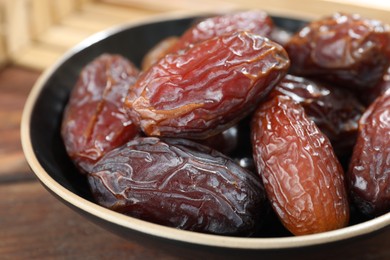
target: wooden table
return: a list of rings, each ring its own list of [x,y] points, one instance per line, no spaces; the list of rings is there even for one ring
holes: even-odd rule
[[[25,161],[20,142],[20,122],[23,106],[31,87],[42,71],[42,67],[39,66],[35,69],[23,67],[19,64],[32,64],[17,59],[13,61],[20,65],[10,65],[0,70],[0,259],[142,259],[176,259],[168,251],[147,248],[141,241],[136,243],[123,239],[91,223],[58,201],[47,192],[34,176]],[[355,248],[349,248],[350,252],[359,250],[362,259],[390,259],[390,229],[368,240],[364,244],[360,244]],[[287,1],[278,0],[267,6],[274,10]],[[343,253],[343,259],[348,258],[349,252],[334,252],[333,257],[337,259],[337,255]],[[254,1],[243,0],[242,4],[251,3],[244,7],[253,6]],[[320,259],[324,259],[324,252],[313,253]],[[152,1],[143,1],[152,6]],[[133,10],[142,11],[139,6]],[[319,12],[316,7],[317,13],[328,11],[324,9]],[[39,39],[35,43],[39,45],[41,43]],[[46,41],[43,46],[49,46]],[[306,9],[306,14],[311,10]],[[205,5],[206,1],[200,1]],[[380,13],[383,17],[383,9]],[[377,13],[371,13],[373,17]],[[58,48],[54,50],[63,50]]]

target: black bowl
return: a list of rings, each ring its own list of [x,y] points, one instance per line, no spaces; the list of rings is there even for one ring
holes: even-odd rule
[[[330,246],[334,249],[336,244],[339,252],[344,252],[343,246],[349,245],[346,241],[356,242],[357,237],[364,241],[368,234],[374,235],[390,225],[390,212],[380,217],[337,230],[318,234],[295,237],[291,236],[279,237],[245,238],[229,237],[204,234],[175,229],[151,223],[117,213],[102,207],[94,203],[85,179],[79,174],[66,154],[59,130],[63,111],[68,99],[69,94],[77,79],[80,71],[84,66],[102,53],[115,53],[123,55],[138,65],[147,51],[159,41],[168,36],[179,35],[195,21],[199,16],[174,17],[170,16],[142,23],[119,26],[97,34],[87,39],[71,50],[54,65],[45,72],[36,83],[29,96],[25,106],[22,121],[22,142],[25,155],[31,168],[43,185],[55,196],[69,206],[98,224],[133,241],[137,241],[172,252],[194,258],[205,255],[224,258],[250,256],[263,256],[282,257],[295,255],[308,256],[312,253]],[[290,32],[294,32],[304,25],[305,21],[290,18],[273,16],[274,22],[280,27]]]

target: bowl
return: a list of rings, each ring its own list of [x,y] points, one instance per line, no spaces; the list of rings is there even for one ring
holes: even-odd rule
[[[126,24],[98,33],[87,39],[66,53],[58,62],[43,73],[34,86],[27,100],[22,117],[21,134],[23,149],[27,160],[32,170],[45,188],[61,201],[90,220],[107,229],[134,241],[179,255],[195,258],[207,256],[218,258],[251,257],[270,256],[274,259],[297,256],[323,255],[327,252],[345,252],[348,246],[354,245],[354,252],[359,253],[368,239],[375,242],[380,236],[389,238],[390,213],[371,219],[355,219],[351,225],[342,229],[311,235],[295,236],[272,234],[274,224],[276,229],[280,224],[270,223],[270,236],[252,238],[234,237],[204,234],[171,228],[151,223],[112,211],[96,204],[93,200],[84,177],[78,173],[66,153],[60,134],[60,126],[63,111],[72,88],[75,84],[81,69],[89,62],[102,53],[118,53],[128,58],[139,66],[143,56],[155,43],[168,36],[179,35],[198,18],[200,14],[162,17],[136,24]],[[272,15],[276,25],[290,32],[296,31],[307,22],[303,20]]]

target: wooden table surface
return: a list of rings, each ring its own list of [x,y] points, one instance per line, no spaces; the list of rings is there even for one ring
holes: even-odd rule
[[[35,81],[43,70],[23,67],[19,65],[10,65],[0,70],[0,259],[177,259],[163,249],[152,249],[143,245],[141,241],[137,243],[131,242],[109,232],[89,222],[53,197],[39,182],[29,168],[24,158],[20,142],[20,122],[24,103]],[[361,259],[390,259],[390,230],[388,230],[369,240],[358,248],[350,248],[347,250],[361,250]],[[318,252],[318,259],[322,259],[322,253]]]

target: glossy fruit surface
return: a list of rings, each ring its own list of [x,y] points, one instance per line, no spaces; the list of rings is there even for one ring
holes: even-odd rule
[[[245,32],[233,32],[201,42],[183,53],[168,54],[143,73],[129,92],[125,104],[128,113],[132,120],[149,136],[158,136],[181,137],[196,139],[204,139],[221,132],[232,126],[255,109],[257,105],[286,73],[289,66],[289,60],[285,51],[281,46],[263,37]]]
[[[131,85],[133,85],[137,78],[139,73],[138,69],[129,61],[120,55],[103,54],[85,66],[81,72],[78,80],[72,91],[68,104],[64,113],[61,129],[61,134],[68,153],[71,158],[78,168],[83,172],[87,172],[92,168],[94,163],[98,160],[108,151],[123,144],[135,136],[139,133],[138,127],[129,120],[123,107],[123,101]]]
[[[367,215],[379,215],[390,211],[390,92],[389,91],[377,98],[374,102],[367,110],[362,117],[359,123],[359,132],[357,142],[354,148],[349,170],[348,177],[351,195],[354,202],[363,213]]]
[[[337,156],[350,156],[357,137],[358,125],[359,120],[365,110],[365,108],[352,92],[346,89],[339,88],[303,77],[295,76],[288,74],[279,82],[271,92],[269,96],[284,95],[289,96],[296,102],[302,105],[308,117],[315,122],[319,128],[330,140]]]
[[[146,53],[142,60],[142,62],[141,67],[143,71],[147,70],[150,67],[156,62],[170,52],[173,47],[177,42],[179,38],[175,36],[165,38],[159,42],[150,50]]]
[[[206,18],[196,24],[185,31],[177,43],[173,48],[173,51],[177,51],[185,49],[197,43],[208,39],[237,31],[245,31],[265,37],[269,37],[274,27],[272,18],[265,12],[260,10],[250,10],[248,11],[234,12],[222,15]]]
[[[106,207],[125,214],[145,220],[172,227],[200,232],[227,235],[239,235],[248,236],[255,232],[260,224],[264,213],[265,195],[259,176],[247,171],[222,154],[203,145],[183,139],[162,139],[151,137],[134,139],[125,145],[110,152],[99,161],[93,171],[88,177],[92,191],[98,203]]]
[[[378,82],[388,67],[390,62],[390,26],[376,20],[364,18],[355,14],[349,14],[338,13],[312,22],[295,34],[285,46],[292,62],[291,73],[297,75],[321,77],[321,78],[337,84],[341,87],[352,89],[364,89],[372,87]]]
[[[349,220],[349,206],[344,183],[343,171],[326,136],[322,134],[314,122],[307,117],[302,107],[286,96],[276,96],[260,106],[254,116],[252,124],[252,141],[255,161],[258,172],[262,178],[267,195],[274,210],[286,228],[295,235],[301,235],[317,233],[345,227]]]

